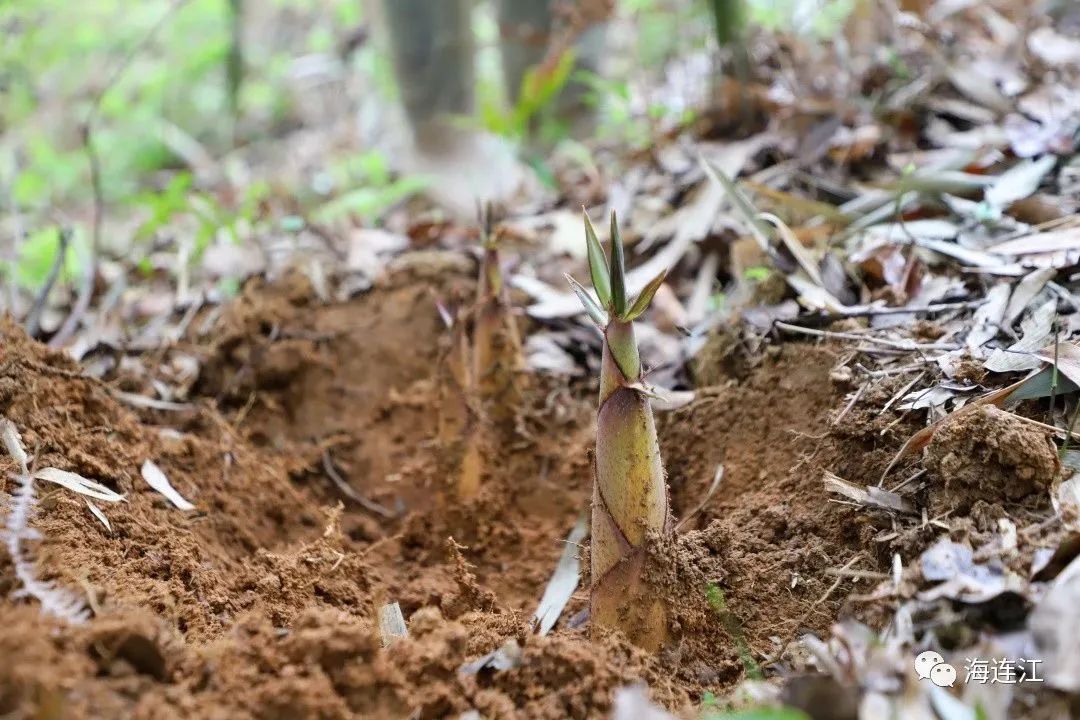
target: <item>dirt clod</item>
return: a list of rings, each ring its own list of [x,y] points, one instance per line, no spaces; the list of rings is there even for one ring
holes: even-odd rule
[[[1046,431],[1012,414],[991,406],[982,406],[952,415],[941,424],[926,452],[926,467],[941,479],[942,487],[935,500],[936,506],[962,502],[968,504],[979,497],[991,502],[1003,499],[1016,500],[1049,486],[1060,472],[1061,466],[1056,447]]]

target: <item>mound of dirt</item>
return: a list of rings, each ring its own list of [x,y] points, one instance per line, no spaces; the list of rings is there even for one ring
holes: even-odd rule
[[[835,359],[830,349],[796,345],[765,356],[740,383],[704,388],[692,404],[659,419],[676,517],[688,515],[704,498],[718,464],[726,471],[718,490],[678,536],[659,544],[652,571],[676,606],[675,649],[649,658],[615,635],[592,638],[581,622],[588,589],[580,587],[551,637],[532,636],[528,621],[590,494],[595,392],[554,378],[531,378],[516,421],[502,429],[477,499],[462,503],[448,493],[447,446],[439,434],[446,335],[439,311],[470,296],[467,268],[432,257],[399,267],[368,293],[344,303],[320,304],[307,281],[294,277],[275,285],[249,284],[235,302],[178,347],[202,363],[192,411],[174,412],[124,406],[114,378],[91,379],[71,360],[30,341],[11,323],[0,325],[0,413],[16,424],[36,462],[80,473],[127,495],[127,502],[102,507],[113,529],[107,530],[71,491],[39,487],[36,554],[41,576],[84,594],[94,616],[86,626],[62,627],[11,594],[17,587],[9,565],[0,565],[6,670],[0,672],[0,712],[49,717],[449,717],[474,708],[487,718],[605,718],[616,687],[647,681],[657,702],[684,712],[706,691],[722,693],[747,673],[749,658],[776,658],[800,629],[827,627],[843,600],[826,571],[863,553],[869,525],[827,502],[817,470],[841,456],[825,437],[837,398],[827,377]],[[197,508],[185,514],[144,483],[138,468],[149,458]],[[411,636],[383,649],[375,617],[379,606],[399,602]],[[513,640],[521,650],[511,668],[467,673],[461,667]],[[15,469],[6,456],[0,462],[4,478]]]
[[[1061,470],[1059,455],[1049,433],[1017,416],[992,406],[978,406],[952,415],[942,422],[926,452],[925,466],[942,481],[941,492],[937,493],[932,503],[945,509],[946,505],[967,507],[973,502],[980,499],[990,502],[1020,499],[1050,486]]]
[[[770,351],[742,382],[700,389],[695,402],[662,418],[662,450],[667,461],[676,516],[684,515],[704,497],[718,465],[724,466],[719,488],[692,524],[700,529],[700,541],[723,566],[724,578],[713,578],[724,591],[727,607],[754,655],[777,656],[801,631],[825,629],[835,618],[844,596],[829,597],[827,591],[835,581],[824,570],[845,565],[864,551],[874,530],[865,515],[853,515],[830,503],[821,486],[821,469],[837,466],[853,451],[850,443],[831,440],[831,416],[840,397],[828,377],[839,358],[830,347],[790,345]],[[724,672],[738,676],[742,669],[729,641]],[[879,559],[861,554],[862,568],[875,568]]]

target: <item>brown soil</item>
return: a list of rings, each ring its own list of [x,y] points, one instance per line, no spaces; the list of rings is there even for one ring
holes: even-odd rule
[[[877,529],[866,515],[832,503],[820,488],[823,467],[867,483],[903,441],[903,427],[882,436],[850,419],[830,428],[843,396],[828,380],[837,358],[830,348],[799,344],[770,349],[739,381],[715,374],[722,384],[701,388],[692,404],[659,417],[675,517],[684,517],[703,500],[719,463],[725,470],[718,490],[672,539],[658,541],[649,571],[677,603],[676,648],[649,658],[616,635],[591,639],[581,617],[588,591],[580,588],[553,635],[540,639],[528,629],[531,615],[590,493],[594,388],[530,377],[517,421],[495,429],[480,497],[462,504],[450,494],[454,448],[438,438],[446,397],[444,364],[447,336],[436,304],[453,305],[471,294],[471,264],[433,252],[408,257],[367,294],[346,303],[319,305],[306,281],[294,276],[271,287],[252,282],[220,315],[195,322],[192,336],[163,354],[192,354],[202,363],[192,411],[133,410],[119,403],[112,388],[134,389],[139,383],[120,374],[89,380],[73,362],[30,341],[8,321],[0,325],[0,412],[18,427],[38,466],[51,465],[83,474],[128,495],[128,503],[102,506],[114,527],[110,533],[70,491],[41,486],[37,526],[44,538],[35,549],[41,575],[86,595],[95,617],[85,626],[65,627],[41,616],[35,604],[11,597],[17,586],[7,558],[0,559],[0,652],[0,715],[23,717],[450,718],[475,707],[486,718],[604,718],[616,687],[644,680],[656,701],[687,714],[705,690],[721,694],[746,674],[741,643],[768,669],[802,630],[826,630],[858,584],[836,588],[830,567],[878,570],[889,555],[871,541]],[[143,482],[138,470],[145,459],[153,459],[198,510],[179,512]],[[522,646],[520,663],[512,669],[465,674],[458,668],[512,639]],[[379,605],[399,601],[411,635],[383,650],[375,617]],[[352,488],[346,498],[326,472],[327,464]],[[0,478],[15,469],[4,455]]]
[[[1060,473],[1061,467],[1058,451],[1048,432],[1012,414],[991,406],[980,406],[948,417],[935,433],[926,455],[926,467],[942,479],[941,489],[934,501],[935,506],[968,506],[976,499],[988,501],[1018,500],[1048,487]]]

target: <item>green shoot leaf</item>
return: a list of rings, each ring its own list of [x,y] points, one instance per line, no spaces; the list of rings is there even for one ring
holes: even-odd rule
[[[567,273],[565,276],[568,282],[592,320],[599,326],[604,327],[608,324],[608,320],[607,313],[599,306],[586,289],[571,276]]]
[[[649,282],[641,292],[625,315],[622,319],[628,321],[632,321],[639,317],[648,307],[657,291],[666,277],[667,271],[662,271]]]
[[[765,228],[758,216],[758,212],[751,202],[745,197],[734,181],[713,164],[702,157],[700,161],[703,168],[709,178],[724,189],[726,193],[759,244],[766,253],[771,255],[771,243]]]
[[[611,291],[611,307],[616,317],[622,317],[626,310],[625,265],[623,244],[615,213],[611,212],[611,256],[610,269]]]
[[[589,268],[593,285],[601,305],[605,307],[610,306],[611,300],[610,271],[601,245],[597,237],[595,229],[588,215],[583,210],[586,237]]]

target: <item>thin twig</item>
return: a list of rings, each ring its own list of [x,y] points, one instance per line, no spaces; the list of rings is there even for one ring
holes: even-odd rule
[[[324,450],[322,457],[323,468],[326,474],[343,494],[363,507],[385,518],[392,519],[396,517],[395,513],[384,506],[358,493],[340,474],[335,467],[328,450]]]
[[[899,307],[869,308],[861,310],[849,310],[841,312],[809,314],[799,317],[798,321],[801,326],[815,327],[850,318],[916,314],[936,314],[950,311],[976,308],[986,303],[986,299],[933,304],[917,307]]]
[[[903,397],[927,374],[925,370],[901,388],[881,409],[878,414],[880,415],[886,412],[897,402]],[[931,389],[930,387],[923,395]],[[921,395],[916,399],[921,399]]]
[[[889,492],[896,493],[901,489],[905,487],[926,473],[928,469],[924,468],[917,471],[910,477],[889,490]],[[878,482],[878,487],[882,487],[883,478]]]
[[[841,575],[834,582],[819,598],[810,605],[800,618],[795,621],[795,633],[797,636],[798,630],[820,605],[824,603],[840,585],[844,579]],[[835,568],[833,573],[842,573],[850,570],[852,566],[862,559],[862,553],[857,553],[843,566],[837,570]],[[781,649],[777,656],[782,656],[790,645],[796,638],[795,634],[788,640]]]
[[[937,343],[917,343],[909,341],[894,341],[867,335],[862,335],[854,333],[827,331],[793,325],[778,321],[774,323],[774,327],[792,333],[832,339],[850,340],[858,342],[863,341],[881,345],[885,347],[903,351],[930,350],[940,350],[945,351],[961,349],[961,345]]]
[[[25,324],[27,334],[33,337],[37,337],[40,330],[41,317],[49,295],[58,278],[65,263],[71,233],[66,229],[58,229],[59,235],[58,239],[59,245],[50,270],[43,284],[35,298],[32,306],[26,317]]]
[[[871,370],[860,363],[856,363],[854,367],[870,378],[878,378],[887,377],[921,371],[925,372],[925,365],[937,363],[936,359],[926,358],[912,364],[896,368],[889,368],[881,370]]]
[[[871,385],[871,380],[865,381],[853,397],[837,417],[832,421],[831,425],[836,426],[848,413],[857,403],[865,393]]]
[[[1054,416],[1059,380],[1058,371],[1059,355],[1060,331],[1058,319],[1055,312],[1055,317],[1053,322],[1054,338],[1054,356],[1050,387],[1051,391],[1050,400],[1049,413],[1052,423]]]

